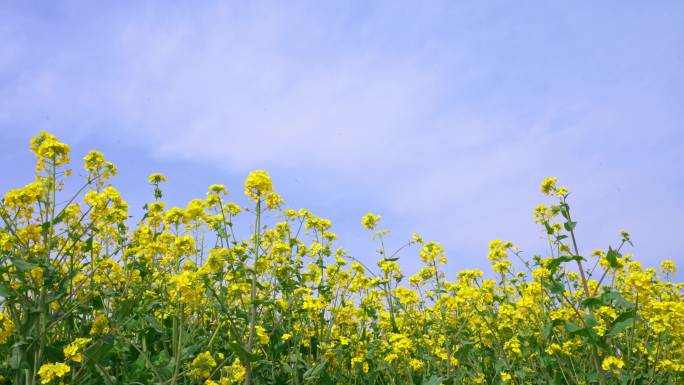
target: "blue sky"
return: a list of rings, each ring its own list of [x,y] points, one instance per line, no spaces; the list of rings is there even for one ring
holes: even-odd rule
[[[492,238],[512,240],[529,256],[544,251],[543,233],[531,220],[532,207],[547,200],[538,192],[540,179],[553,174],[571,189],[580,245],[584,253],[616,243],[623,228],[633,233],[635,256],[651,266],[661,259],[673,259],[684,269],[684,202],[684,2],[400,2],[116,2],[116,6],[74,1],[34,2],[9,1],[0,6],[0,157],[4,165],[0,183],[1,191],[29,182],[32,166],[27,141],[39,130],[50,130],[72,146],[75,160],[96,147],[120,167],[115,183],[136,209],[151,195],[145,176],[158,171],[169,175],[167,202],[183,206],[191,197],[203,196],[209,183],[224,183],[242,203],[241,185],[250,169],[268,169],[289,206],[311,208],[316,214],[333,219],[342,246],[359,258],[375,259],[375,248],[359,225],[366,210],[381,214],[397,246],[414,231],[446,245],[451,275],[460,268],[486,267],[486,244]],[[417,249],[403,254],[402,264],[411,272],[418,266]]]

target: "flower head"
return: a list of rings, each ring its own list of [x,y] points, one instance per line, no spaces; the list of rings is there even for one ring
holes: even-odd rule
[[[191,373],[196,377],[203,379],[209,377],[213,369],[217,364],[210,352],[206,351],[205,352],[198,354],[196,358],[192,361],[191,366]]]
[[[558,180],[557,178],[553,177],[547,177],[542,181],[541,188],[541,192],[545,194],[546,195],[551,195],[556,189],[556,184]]]
[[[620,373],[620,369],[624,367],[624,363],[621,359],[614,356],[607,356],[603,361],[601,366],[604,371],[610,371],[614,374],[618,374]]]
[[[11,319],[7,316],[0,312],[0,345],[6,342],[15,330],[14,324]]]
[[[73,342],[65,347],[63,351],[66,360],[71,360],[77,362],[82,362],[82,351],[85,345],[91,341],[91,338],[76,338]]]
[[[168,181],[167,177],[162,174],[158,173],[152,173],[148,178],[149,183],[153,184],[157,184]]]
[[[676,271],[676,266],[673,260],[665,260],[661,262],[660,267],[661,273],[666,274],[674,274]]]
[[[253,170],[248,176],[245,181],[244,187],[246,195],[250,198],[255,201],[259,200],[261,196],[264,196],[271,192],[273,189],[271,178],[267,172],[263,170]]]
[[[46,384],[50,383],[54,379],[63,377],[70,372],[70,368],[67,364],[61,363],[48,363],[42,365],[39,370],[38,373],[41,379],[41,384]]]
[[[362,223],[363,227],[369,230],[372,230],[376,228],[377,224],[381,219],[381,216],[377,215],[375,215],[369,212],[362,219]]]
[[[57,138],[53,135],[44,131],[42,131],[31,140],[31,148],[38,160],[36,167],[36,171],[44,171],[46,168],[46,164],[53,163],[55,167],[67,163],[71,160],[69,159],[70,147],[66,144],[59,142]]]

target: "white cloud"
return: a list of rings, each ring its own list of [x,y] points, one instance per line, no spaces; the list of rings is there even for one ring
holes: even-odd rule
[[[623,224],[649,241],[648,252],[683,251],[663,241],[676,235],[671,224],[682,216],[682,205],[666,193],[657,201],[648,199],[658,178],[642,159],[651,158],[652,167],[668,167],[668,159],[681,160],[681,155],[639,154],[645,144],[682,146],[681,137],[673,136],[671,110],[654,105],[637,91],[647,91],[658,102],[662,89],[629,89],[631,83],[606,81],[599,90],[570,69],[574,63],[562,63],[561,72],[554,72],[551,57],[538,64],[539,49],[555,41],[536,37],[543,25],[535,26],[533,36],[519,35],[509,46],[475,47],[471,41],[496,44],[507,33],[507,24],[492,22],[496,39],[487,38],[488,27],[466,22],[467,28],[433,31],[426,26],[440,15],[431,11],[414,22],[411,13],[399,13],[400,20],[382,18],[382,11],[362,16],[348,10],[339,15],[309,13],[307,9],[249,6],[239,9],[222,6],[209,9],[178,10],[161,14],[152,6],[134,14],[116,14],[95,20],[69,40],[52,47],[50,37],[27,37],[12,29],[1,30],[3,40],[18,42],[11,50],[4,48],[0,67],[19,70],[0,90],[2,101],[7,101],[0,113],[0,127],[33,121],[32,115],[47,115],[81,136],[103,129],[102,138],[121,138],[163,158],[218,164],[231,171],[264,168],[300,173],[327,173],[339,176],[350,189],[367,189],[367,196],[385,202],[387,209],[461,253],[482,255],[489,237],[509,238],[524,245],[539,244],[529,210],[541,200],[537,185],[543,176],[557,175],[576,192],[581,228],[587,245],[606,246]],[[650,119],[648,111],[661,114],[658,128],[640,130],[634,121]],[[399,44],[404,26],[412,33],[426,33],[421,39],[411,35],[409,44]],[[611,68],[591,69],[593,77]],[[625,110],[633,106],[643,106],[646,111]],[[670,180],[668,189],[683,188]],[[660,231],[653,227],[666,222]]]

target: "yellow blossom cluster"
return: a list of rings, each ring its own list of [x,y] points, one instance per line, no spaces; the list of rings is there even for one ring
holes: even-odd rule
[[[71,368],[67,364],[61,363],[46,363],[41,366],[37,373],[41,380],[41,384],[49,384],[55,379],[63,378],[66,374],[70,372]]]
[[[510,242],[497,239],[482,247],[492,271],[474,269],[446,272],[447,250],[442,244],[414,235],[398,245],[379,227],[381,216],[368,212],[360,222],[378,244],[376,264],[366,255],[357,259],[340,246],[331,221],[304,209],[287,208],[266,170],[249,172],[243,187],[246,196],[232,198],[224,184],[210,185],[205,196],[175,206],[164,200],[160,185],[168,179],[157,172],[147,179],[154,190],[141,218],[130,219],[127,202],[110,182],[117,168],[96,150],[83,157],[86,176],[74,196],[64,196],[70,149],[53,135],[41,132],[30,144],[37,159],[35,181],[6,193],[0,206],[0,382],[22,384],[174,384],[178,385],[279,384],[532,384],[668,385],[684,383],[684,286],[677,282],[676,258],[654,267],[643,264],[624,250],[631,245],[631,236],[622,230],[618,243],[591,253],[577,247],[577,223],[570,206],[568,188],[559,187],[557,178],[544,178],[540,189],[551,201],[532,209],[545,241],[546,255],[528,256]]]

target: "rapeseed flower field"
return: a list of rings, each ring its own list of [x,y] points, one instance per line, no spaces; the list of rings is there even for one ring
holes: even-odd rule
[[[465,270],[449,277],[440,269],[448,260],[442,245],[415,235],[397,250],[385,250],[388,234],[379,215],[368,213],[359,222],[379,244],[380,257],[376,265],[366,265],[337,246],[331,222],[304,209],[288,209],[265,170],[249,173],[243,187],[249,203],[244,208],[231,200],[225,185],[211,185],[205,197],[192,200],[184,207],[169,207],[162,201],[166,177],[160,173],[149,176],[153,194],[142,218],[131,223],[126,202],[109,180],[118,170],[98,151],[91,151],[83,160],[84,175],[74,196],[65,196],[64,183],[79,179],[71,174],[70,147],[44,131],[30,142],[36,158],[35,181],[5,194],[0,203],[0,381],[9,384],[221,384],[414,384],[418,385],[461,384],[537,384],[666,385],[684,384],[684,284],[671,282],[677,267],[672,261],[663,261],[658,268],[646,267],[624,250],[631,244],[629,233],[622,231],[615,246],[580,256],[568,191],[555,177],[542,180],[541,191],[547,202],[534,208],[532,217],[547,233],[548,255],[528,258],[510,241],[492,240],[487,254],[493,271]],[[423,264],[417,275],[404,276],[398,258],[413,253]],[[249,236],[238,238],[238,217],[250,221]]]

